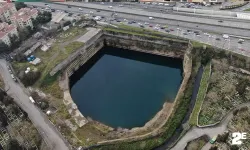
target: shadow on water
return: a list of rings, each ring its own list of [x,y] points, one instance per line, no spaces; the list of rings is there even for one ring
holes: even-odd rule
[[[195,78],[195,81],[192,93],[191,101],[189,107],[188,111],[181,124],[176,130],[173,136],[162,145],[157,148],[153,149],[156,150],[165,150],[178,139],[180,135],[183,130],[182,124],[185,124],[189,119],[191,113],[195,104],[195,102],[199,89],[199,87],[202,76],[204,70],[202,66],[199,69],[197,74]]]
[[[182,66],[182,60],[177,58],[173,58],[146,53],[135,51],[124,49],[117,48],[111,47],[104,47],[99,51],[92,57],[81,67],[76,71],[72,75],[70,78],[70,87],[71,87],[79,80],[80,80],[83,75],[103,56],[106,55],[110,55],[114,56],[143,62],[162,66],[167,66],[171,68],[176,68],[181,69],[181,74],[183,69]]]

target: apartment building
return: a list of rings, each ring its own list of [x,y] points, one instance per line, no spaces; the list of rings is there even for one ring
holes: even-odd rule
[[[0,5],[0,20],[3,22],[8,22],[12,21],[10,19],[11,15],[17,12],[16,8],[14,4],[15,3],[11,3],[1,2]]]
[[[29,27],[33,28],[33,24],[31,18],[35,18],[34,19],[38,16],[38,11],[35,9],[26,8],[22,8],[19,10],[10,17],[11,21],[11,23],[15,25],[20,29],[22,29],[28,26],[31,26]]]
[[[18,36],[18,34],[16,26],[12,25],[8,25],[10,24],[3,22],[5,23],[0,23],[0,41],[5,43],[6,44],[10,46],[11,45],[10,36],[14,35]]]

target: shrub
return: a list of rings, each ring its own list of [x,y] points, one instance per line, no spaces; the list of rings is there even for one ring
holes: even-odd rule
[[[21,80],[24,85],[24,86],[28,87],[26,86],[31,86],[40,78],[41,74],[41,72],[40,71],[36,71],[34,72],[30,72],[24,75],[21,79]]]

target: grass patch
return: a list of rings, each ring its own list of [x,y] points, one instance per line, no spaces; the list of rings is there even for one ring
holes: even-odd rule
[[[211,62],[209,62],[204,68],[204,70],[200,84],[199,89],[196,100],[195,105],[193,109],[192,113],[190,117],[189,124],[192,125],[197,125],[197,122],[200,108],[201,108],[203,101],[205,97],[208,85],[208,81],[210,76],[211,68]]]
[[[250,11],[250,8],[248,8],[243,11]]]
[[[186,43],[187,41],[188,40],[177,38],[179,37],[171,37],[167,35],[160,34],[160,33],[156,34],[149,34],[144,32],[146,31],[141,32],[143,31],[133,30],[126,30],[126,27],[125,30],[117,28],[107,27],[105,27],[104,30],[107,31],[115,32],[120,33],[129,34],[145,37],[149,39],[147,40],[168,40],[177,42]],[[152,33],[152,31],[150,32]]]
[[[85,34],[87,31],[85,28],[73,27],[68,30],[66,31],[63,31],[56,36],[57,42],[63,43],[67,41],[69,41],[73,39],[77,36]]]
[[[64,47],[66,51],[66,53],[70,54],[71,53],[78,49],[84,45],[84,44],[85,43],[76,41],[74,42],[73,42],[69,44]]]
[[[4,85],[4,81],[1,75],[0,76],[0,88],[4,88],[5,84]]]

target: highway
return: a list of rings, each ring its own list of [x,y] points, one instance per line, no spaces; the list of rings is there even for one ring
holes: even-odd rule
[[[47,116],[42,113],[39,108],[38,108],[29,100],[29,96],[26,91],[25,93],[25,88],[23,88],[17,83],[13,81],[7,68],[7,63],[4,59],[0,59],[0,73],[3,78],[6,88],[7,89],[8,89],[7,93],[12,97],[13,97],[15,102],[27,113],[30,119],[41,135],[50,149],[53,150],[69,150],[67,143],[62,136],[49,121],[47,118]]]
[[[137,20],[139,21],[156,23],[172,25],[178,25],[181,27],[185,27],[193,29],[196,28],[199,30],[208,31],[206,32],[225,33],[235,35],[250,37],[249,31],[250,27],[250,23],[246,22],[240,22],[237,20],[226,20],[223,22],[218,22],[218,19],[209,18],[205,18],[190,16],[185,16],[178,14],[167,14],[152,12],[148,12],[143,10],[114,6],[113,9],[108,8],[108,6],[99,4],[82,3],[76,2],[67,2],[63,3],[48,3],[52,9],[69,11],[77,13],[84,13],[92,11],[96,15],[106,16],[110,16],[113,12],[117,12],[119,18],[125,18],[129,20]],[[25,4],[41,7],[46,7],[45,3],[39,2],[28,2]],[[149,20],[148,16],[154,17],[154,20]],[[68,8],[66,4],[71,5],[71,8]],[[79,8],[83,8],[83,11],[80,11]],[[100,10],[100,12],[96,12],[96,10]]]

